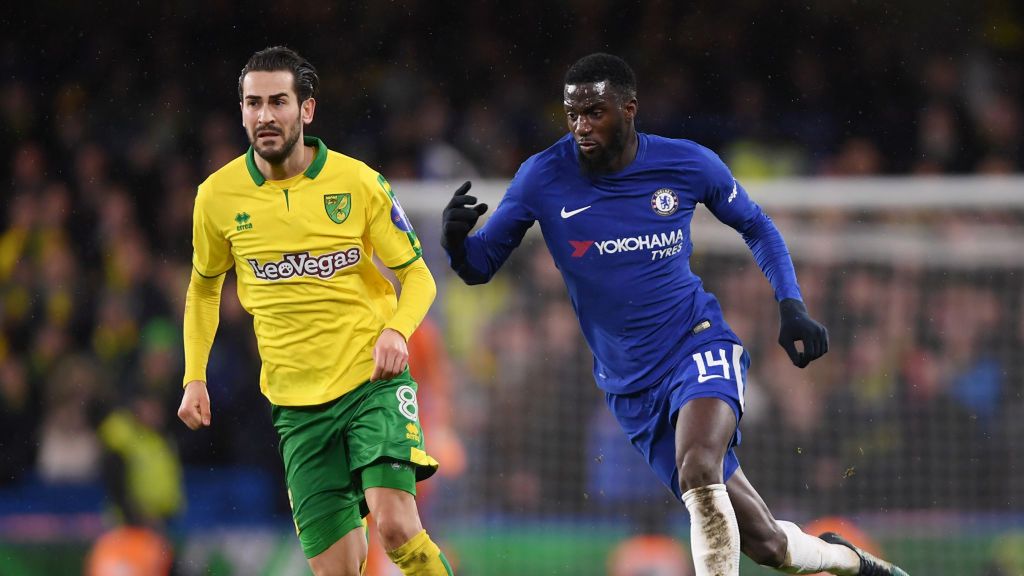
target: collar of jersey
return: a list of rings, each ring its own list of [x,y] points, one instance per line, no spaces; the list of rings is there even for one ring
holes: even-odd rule
[[[316,152],[314,158],[303,174],[310,179],[315,179],[322,170],[327,158],[327,149],[324,143],[318,138],[311,136],[304,136],[304,145],[316,147]],[[250,176],[257,186],[262,186],[266,181],[266,179],[259,170],[256,165],[254,157],[254,150],[251,145],[246,154],[246,166]]]

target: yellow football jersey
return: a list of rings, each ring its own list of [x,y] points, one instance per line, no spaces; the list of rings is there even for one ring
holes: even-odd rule
[[[239,301],[253,317],[262,364],[260,388],[273,404],[288,406],[320,404],[336,398],[370,379],[373,369],[372,349],[379,334],[396,309],[397,301],[394,287],[373,264],[374,253],[388,268],[401,269],[422,257],[418,238],[386,180],[362,162],[330,150],[317,138],[305,137],[305,144],[316,148],[315,158],[304,172],[286,181],[267,181],[256,167],[252,149],[211,175],[198,188],[193,217],[193,265],[197,273],[210,278],[235,268]]]

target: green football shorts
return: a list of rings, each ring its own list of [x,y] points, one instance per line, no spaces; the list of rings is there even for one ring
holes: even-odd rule
[[[279,448],[284,465],[289,497],[297,533],[307,559],[318,555],[350,531],[362,525],[362,517],[368,513],[363,492],[368,487],[386,487],[400,489],[415,495],[415,482],[428,478],[437,470],[438,463],[424,451],[423,433],[418,421],[417,385],[406,371],[393,379],[370,381],[335,400],[321,405],[292,407],[272,405],[271,415],[280,438]]]

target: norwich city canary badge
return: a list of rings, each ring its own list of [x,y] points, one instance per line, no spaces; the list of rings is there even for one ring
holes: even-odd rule
[[[330,219],[335,223],[340,224],[347,220],[351,209],[351,193],[344,193],[342,194],[325,194],[323,198],[326,212]]]

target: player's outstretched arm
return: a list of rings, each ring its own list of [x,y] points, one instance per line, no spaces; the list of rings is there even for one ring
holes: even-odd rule
[[[193,380],[186,385],[184,390],[181,404],[178,410],[178,416],[192,431],[204,426],[209,426],[211,422],[211,414],[210,399],[205,381],[199,380]]]
[[[787,298],[780,301],[780,327],[779,344],[785,349],[794,365],[800,368],[806,367],[809,363],[825,354],[828,350],[828,333],[824,326],[810,317],[803,302],[792,298]],[[798,351],[795,344],[798,340],[803,343],[803,351]]]
[[[453,268],[460,268],[466,254],[464,244],[469,233],[475,226],[480,216],[487,212],[488,206],[484,203],[478,203],[477,197],[466,195],[472,185],[470,181],[466,181],[455,192],[452,198],[446,206],[442,215],[442,246],[450,256]]]

